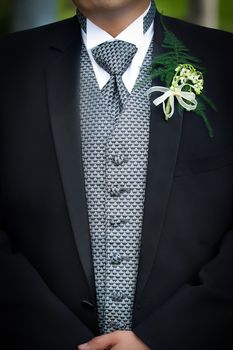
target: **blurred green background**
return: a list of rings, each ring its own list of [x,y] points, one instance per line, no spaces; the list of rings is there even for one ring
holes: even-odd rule
[[[0,35],[10,32],[30,28],[51,22],[71,16],[76,12],[71,0],[0,0]],[[156,4],[159,10],[165,14],[174,17],[183,19],[188,21],[206,26],[222,29],[228,31],[233,31],[233,0],[156,0]]]

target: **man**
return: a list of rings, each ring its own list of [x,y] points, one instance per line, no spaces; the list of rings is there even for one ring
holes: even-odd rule
[[[231,103],[232,83],[231,34],[199,27],[160,15],[149,0],[75,0],[78,9],[77,16],[61,22],[8,36],[0,41],[1,96],[0,109],[0,282],[0,343],[2,349],[67,350],[75,348],[93,350],[199,350],[232,349],[233,343],[233,200],[233,143],[232,139],[233,123]],[[201,118],[192,111],[179,113],[176,104],[174,116],[166,123],[161,106],[156,107],[147,97],[147,92],[152,85],[161,85],[160,79],[148,80],[148,70],[154,57],[166,52],[161,16],[167,28],[179,38],[207,70],[205,77],[205,89],[217,108],[217,113],[207,107],[206,114],[214,132],[214,137],[210,139]]]

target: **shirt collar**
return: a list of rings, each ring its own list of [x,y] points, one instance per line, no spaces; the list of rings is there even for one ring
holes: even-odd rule
[[[139,48],[143,45],[143,40],[144,36],[143,29],[143,20],[146,15],[150,9],[150,4],[145,12],[133,22],[123,31],[115,38],[105,31],[96,25],[87,18],[86,30],[86,34],[82,29],[82,34],[85,38],[86,46],[88,50],[90,50],[99,45],[107,41],[122,40],[131,43],[135,45]]]

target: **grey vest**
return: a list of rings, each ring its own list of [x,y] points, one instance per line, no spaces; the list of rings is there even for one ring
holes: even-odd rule
[[[121,329],[128,330],[132,329],[132,314],[137,277],[139,260],[146,180],[150,117],[150,104],[145,92],[152,86],[150,80],[138,87],[138,83],[146,78],[152,58],[152,44],[151,44],[136,84],[120,116],[116,120],[110,113],[102,91],[100,91],[86,48],[82,46],[81,61],[80,94],[81,132],[82,142],[82,157],[84,169],[85,184],[95,277],[99,324],[101,334]]]

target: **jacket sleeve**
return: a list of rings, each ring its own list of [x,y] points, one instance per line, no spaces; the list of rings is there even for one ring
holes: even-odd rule
[[[0,348],[8,350],[12,349],[33,350],[71,350],[76,349],[76,346],[90,339],[94,336],[90,330],[55,296],[51,291],[38,273],[24,256],[20,254],[13,254],[7,234],[0,229],[0,333]]]
[[[90,330],[80,320],[49,288],[38,272],[26,257],[22,254],[16,254],[12,248],[9,232],[5,232],[1,221],[1,209],[0,212],[0,349],[11,350],[11,349],[34,350],[73,350],[79,344],[87,341],[94,336]],[[11,71],[13,61],[17,62],[19,55],[25,45],[24,35],[19,33],[0,40],[0,63],[1,75],[0,84],[1,98],[0,111],[6,86],[9,88],[8,76],[11,77],[13,73]]]
[[[152,312],[150,316],[146,319],[134,329],[135,334],[140,338],[153,350],[208,350],[233,349],[233,229],[225,234],[215,258],[202,268],[199,274],[200,283],[197,285],[184,285],[164,304]]]

